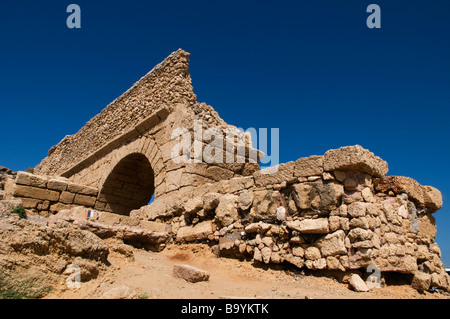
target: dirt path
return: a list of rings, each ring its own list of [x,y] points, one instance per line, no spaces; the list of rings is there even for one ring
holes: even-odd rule
[[[50,294],[47,298],[102,298],[116,287],[125,287],[136,296],[147,296],[151,299],[199,299],[222,298],[322,298],[328,299],[353,298],[445,298],[441,295],[436,293],[419,294],[409,286],[389,286],[377,289],[367,293],[359,293],[349,290],[347,286],[331,278],[302,275],[291,271],[258,268],[253,266],[251,262],[215,257],[207,245],[192,245],[186,246],[174,245],[166,248],[163,252],[157,253],[136,249],[132,249],[134,257],[128,258],[121,254],[113,253],[109,258],[111,266],[96,279],[82,284],[79,289],[66,289],[61,292]],[[179,263],[192,265],[210,272],[210,280],[206,282],[190,283],[171,275],[173,265]]]

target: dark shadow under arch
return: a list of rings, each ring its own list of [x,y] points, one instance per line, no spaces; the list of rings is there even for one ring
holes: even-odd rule
[[[133,153],[123,158],[113,169],[106,179],[101,189],[99,198],[107,204],[105,210],[122,215],[129,215],[130,211],[141,207],[148,204],[154,193],[154,181],[155,179],[154,172],[147,158],[143,154],[137,153]]]

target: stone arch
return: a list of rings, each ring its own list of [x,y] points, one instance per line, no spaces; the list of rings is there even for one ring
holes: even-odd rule
[[[127,216],[131,210],[139,208],[148,203],[154,193],[154,172],[147,158],[142,153],[133,153],[126,156],[114,167],[102,186],[100,194],[109,206],[112,212]]]
[[[152,196],[157,193],[155,188],[161,188],[163,185],[157,181],[164,179],[164,175],[161,155],[159,149],[156,144],[152,139],[147,137],[138,139],[114,151],[108,167],[112,168],[103,176],[101,183],[100,182],[98,201],[103,202],[105,207],[104,210],[123,215],[129,215],[130,211],[141,207],[149,203]]]

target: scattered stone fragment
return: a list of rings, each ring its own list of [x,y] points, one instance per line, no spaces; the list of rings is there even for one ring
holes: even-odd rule
[[[354,290],[357,292],[368,292],[369,290],[369,289],[366,284],[360,276],[356,274],[352,274],[348,281],[349,284],[352,288]]]
[[[180,264],[176,264],[173,268],[172,274],[174,277],[183,279],[189,282],[194,283],[202,281],[208,281],[210,276],[208,272],[205,271],[190,265]]]

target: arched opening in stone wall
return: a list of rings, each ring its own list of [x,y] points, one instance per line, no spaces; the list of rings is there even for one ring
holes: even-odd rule
[[[130,211],[141,207],[148,204],[154,193],[154,172],[146,156],[139,153],[133,153],[123,158],[114,168],[105,180],[99,196],[99,201],[106,202],[105,211],[109,211],[115,213],[123,215],[129,215]]]

